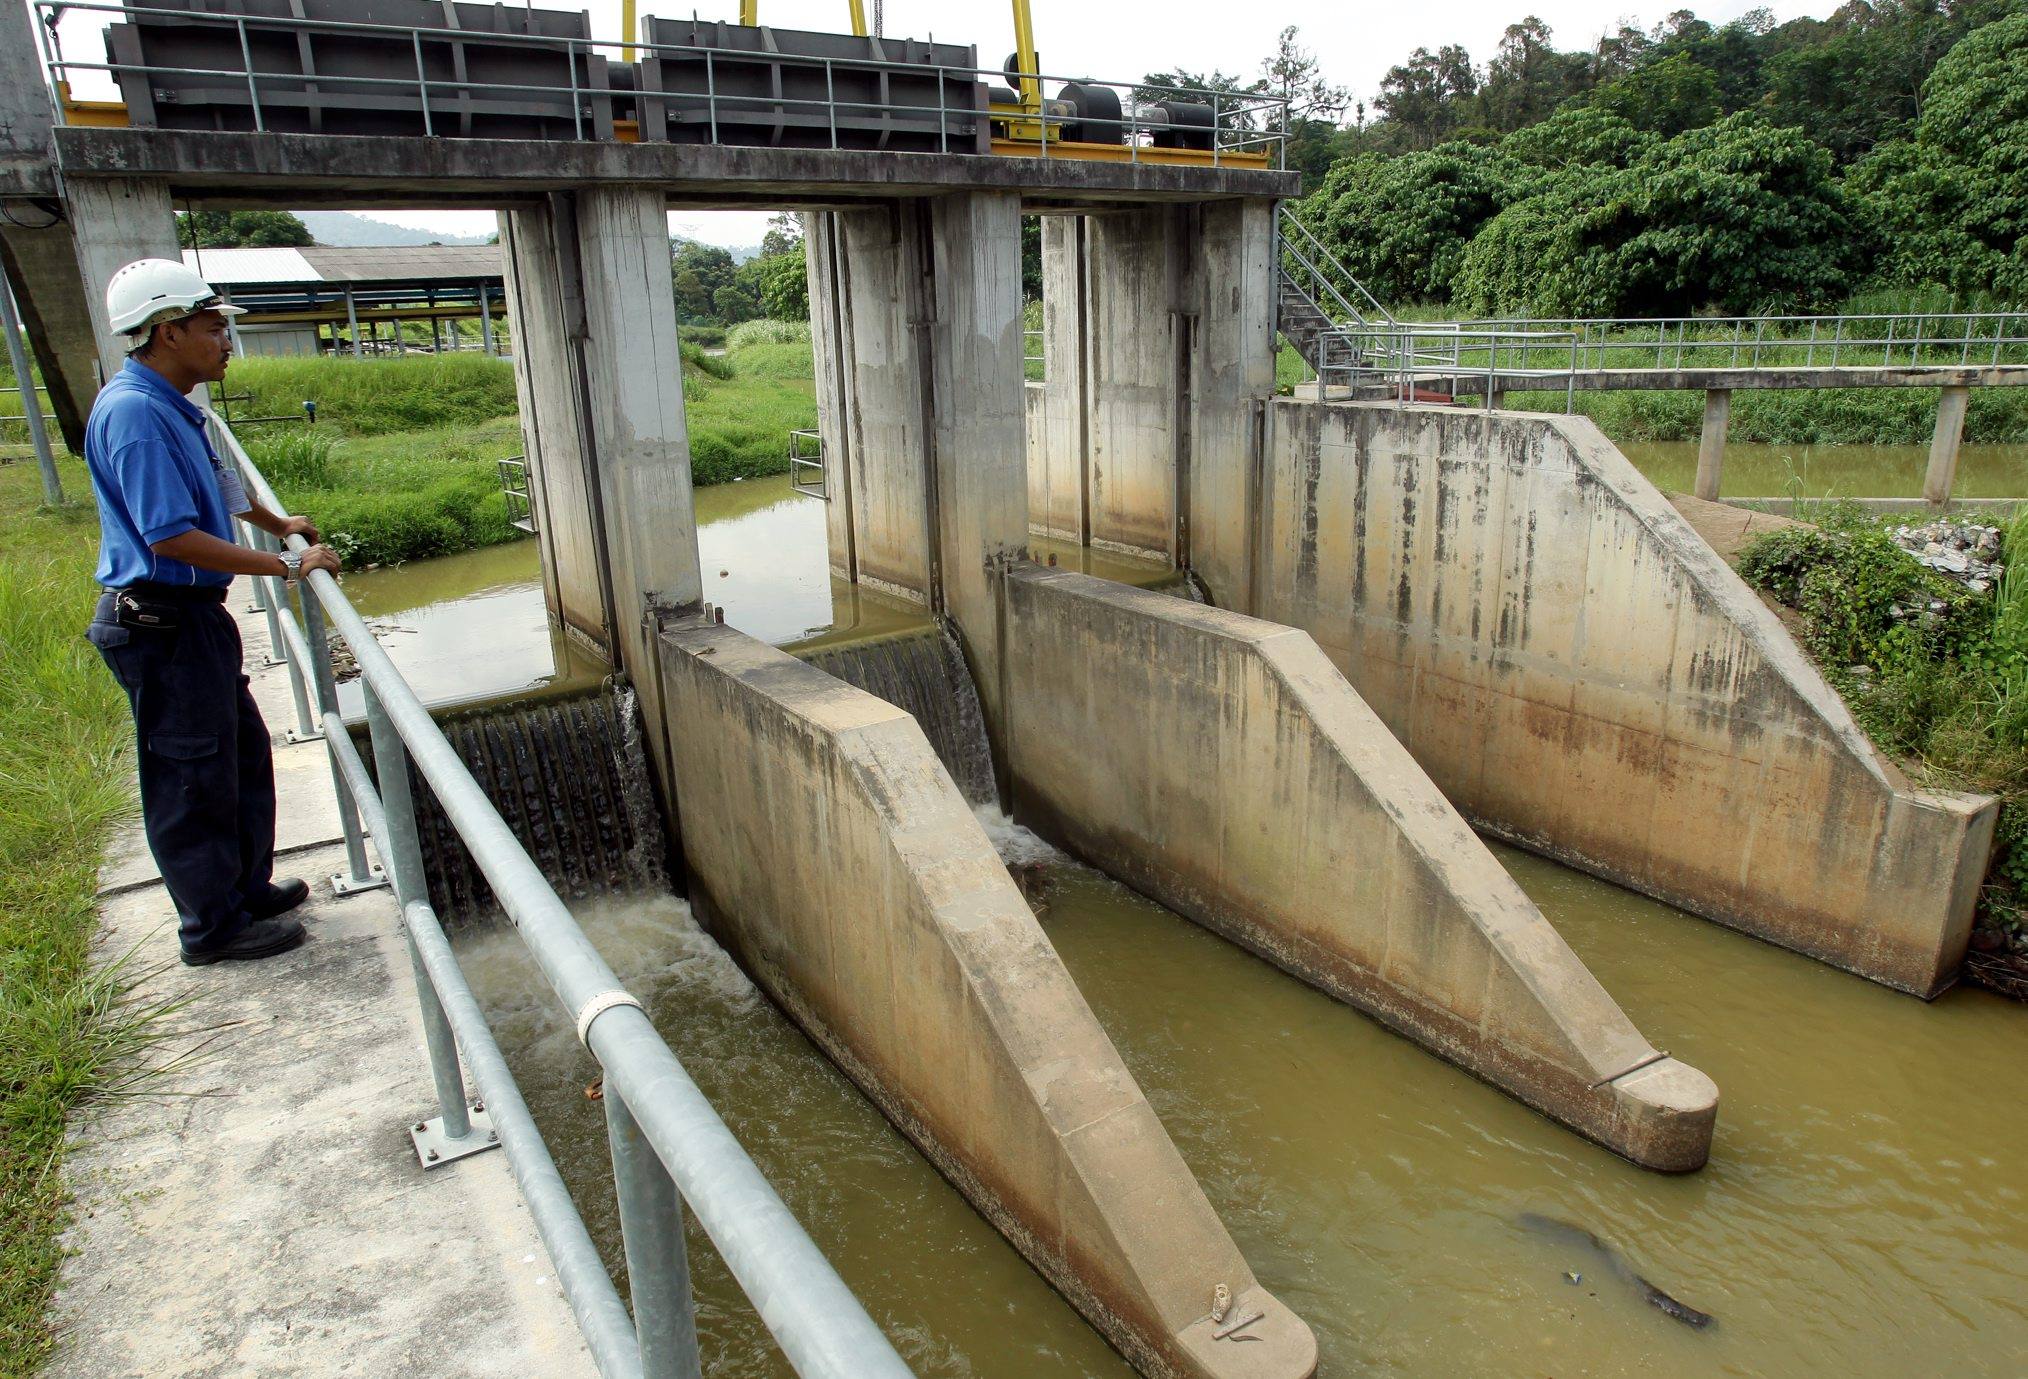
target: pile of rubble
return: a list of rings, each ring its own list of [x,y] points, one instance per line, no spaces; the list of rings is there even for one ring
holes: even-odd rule
[[[1974,592],[1987,593],[1996,587],[2005,570],[1998,562],[2002,548],[2001,529],[1964,522],[1941,520],[1919,525],[1902,525],[1889,530],[1893,540],[1923,565],[1960,582]]]

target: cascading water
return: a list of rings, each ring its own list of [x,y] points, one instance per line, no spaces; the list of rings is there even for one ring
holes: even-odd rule
[[[956,637],[947,629],[931,627],[889,638],[812,651],[803,657],[810,665],[911,713],[967,800],[976,806],[996,800],[994,769],[977,692]]]
[[[559,893],[573,900],[607,892],[667,888],[665,836],[646,767],[636,698],[630,690],[618,689],[456,716],[441,723],[447,738],[514,833]],[[495,911],[495,896],[427,786],[411,772],[432,903],[444,919],[468,919]]]

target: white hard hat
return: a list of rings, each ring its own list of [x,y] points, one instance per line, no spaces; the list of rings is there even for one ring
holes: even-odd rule
[[[227,304],[199,274],[179,261],[151,258],[128,263],[114,273],[106,288],[106,306],[112,332],[135,338],[142,337],[155,325],[187,317],[207,308],[228,316],[243,314],[244,308]]]

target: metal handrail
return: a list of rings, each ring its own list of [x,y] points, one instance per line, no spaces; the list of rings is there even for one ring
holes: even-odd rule
[[[536,532],[534,507],[525,456],[514,456],[498,460],[496,467],[507,518],[510,525],[531,535]]]
[[[1577,336],[1569,367],[1583,371],[1637,367],[1659,369],[1694,367],[1911,368],[1991,367],[2028,363],[2028,311],[1911,311],[1876,313],[1630,318],[1486,318],[1462,323],[1476,328],[1566,330]]]
[[[1359,280],[1347,270],[1323,242],[1287,204],[1279,209],[1280,248],[1284,256],[1294,258],[1308,276],[1325,290],[1330,300],[1356,325],[1369,325],[1375,320],[1389,326],[1398,324],[1395,318]],[[1368,303],[1364,311],[1352,304],[1338,288],[1338,279],[1348,284]]]
[[[789,432],[787,456],[791,486],[796,492],[829,501],[828,489],[825,481],[824,450],[821,433],[813,429],[797,428]],[[815,470],[815,481],[805,481],[798,472],[805,469]],[[804,442],[809,442],[814,448],[814,454],[805,454],[802,447]]]
[[[489,1116],[600,1373],[610,1379],[696,1379],[699,1367],[679,1197],[688,1204],[798,1374],[823,1379],[905,1379],[910,1371],[772,1188],[576,922],[331,576],[318,570],[300,583],[298,621],[277,578],[260,579],[271,627],[285,641],[299,720],[307,721],[305,671],[317,682],[319,725],[330,756],[353,878],[367,878],[362,834],[369,832],[391,875],[408,935],[441,1115],[435,1129],[459,1152],[481,1132],[465,1099],[459,1056],[471,1067]],[[605,1074],[605,1101],[633,1310],[630,1322],[429,903],[409,778],[410,765],[429,786]],[[324,628],[326,617],[347,644],[360,670],[378,783],[368,773],[339,715]],[[210,423],[256,501],[273,511],[286,510],[228,425],[211,412]]]
[[[834,149],[840,147],[838,116],[936,115],[947,146],[950,116],[994,119],[983,105],[952,105],[944,97],[950,77],[969,87],[1003,83],[1011,76],[1002,69],[934,63],[905,63],[909,75],[936,76],[937,102],[933,105],[834,98],[832,77],[841,69],[891,73],[904,64],[876,58],[807,57],[826,71],[825,98],[726,94],[716,89],[714,63],[753,61],[757,55],[712,48],[629,39],[624,45],[586,38],[259,15],[236,15],[136,6],[104,0],[30,0],[38,13],[92,12],[231,27],[238,35],[243,64],[237,68],[199,68],[75,61],[48,50],[41,56],[52,82],[82,72],[143,75],[176,74],[244,82],[256,132],[266,130],[260,84],[389,88],[417,95],[426,135],[435,133],[430,91],[439,89],[463,96],[491,92],[568,95],[575,137],[584,139],[585,98],[597,97],[689,103],[702,99],[715,141],[720,110],[781,112],[793,106],[824,117]],[[265,31],[346,33],[407,40],[415,53],[415,75],[366,76],[255,71],[248,29]],[[1285,166],[1288,99],[1269,93],[1166,86],[1161,89],[1211,107],[1214,121],[1199,132],[1210,134],[1213,166],[1226,154],[1272,149],[1274,166]],[[569,57],[570,84],[494,83],[428,75],[421,51],[424,41],[526,46]],[[635,53],[702,59],[706,75],[705,93],[641,91],[614,84],[596,88],[578,80],[579,60],[622,46]],[[1089,77],[1017,71],[1014,79],[1108,86],[1127,93],[1119,120],[1104,121],[1124,129],[1130,162],[1170,125],[1141,118],[1131,95],[1146,83],[1098,82]],[[1022,117],[1040,126],[1040,157],[1050,157],[1051,125],[1067,122],[1046,112]],[[37,29],[52,29],[46,18]]]

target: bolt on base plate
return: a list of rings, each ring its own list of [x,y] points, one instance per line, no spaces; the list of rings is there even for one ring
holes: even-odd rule
[[[499,1147],[499,1141],[483,1104],[475,1104],[469,1111],[470,1129],[464,1138],[453,1140],[444,1135],[442,1117],[410,1123],[408,1129],[420,1163],[425,1170],[436,1168],[453,1161]]]
[[[389,886],[389,882],[383,866],[376,863],[371,866],[369,880],[356,880],[346,873],[336,873],[331,876],[332,891],[336,898]]]

